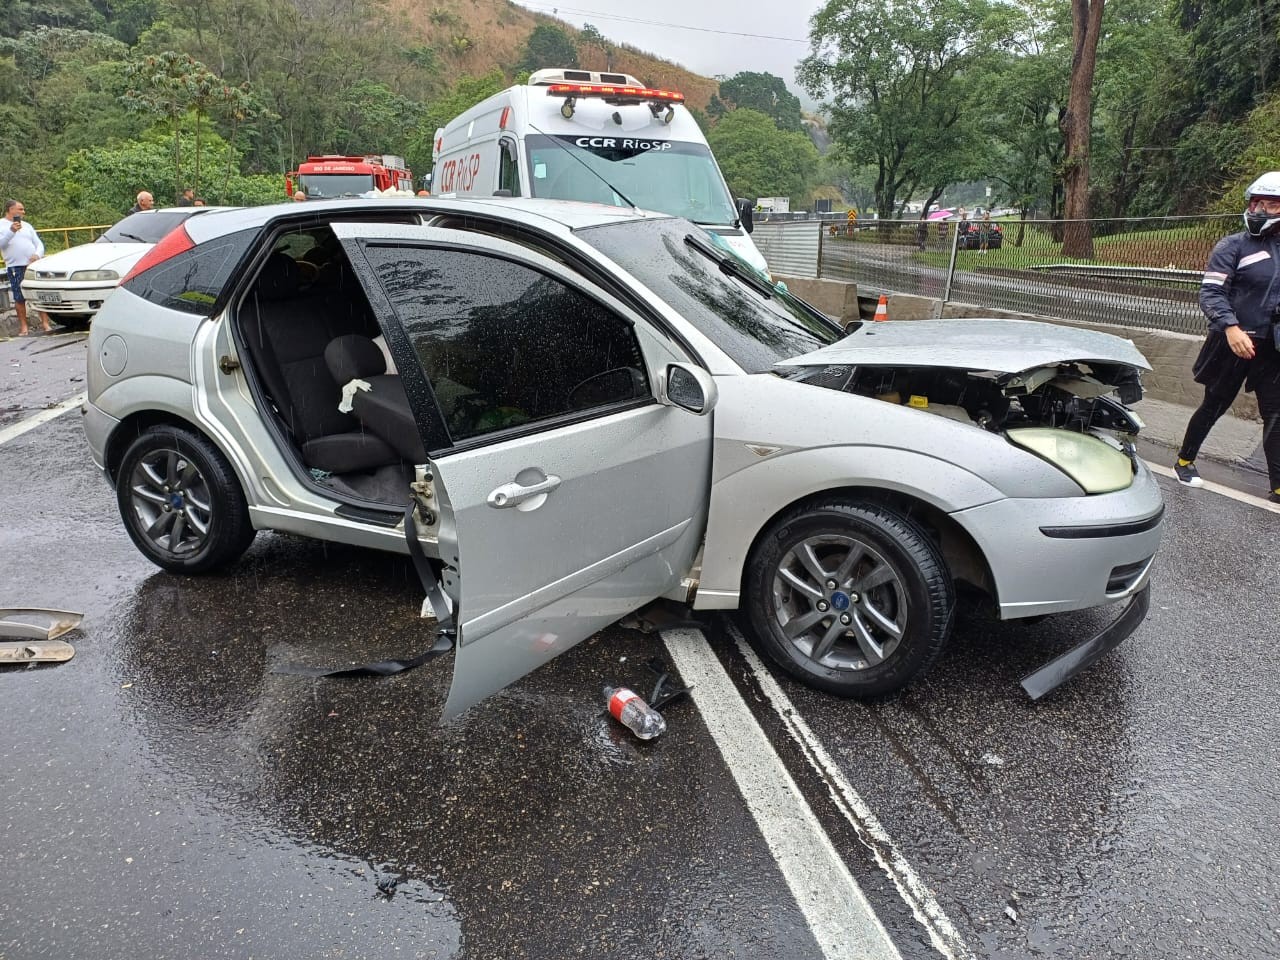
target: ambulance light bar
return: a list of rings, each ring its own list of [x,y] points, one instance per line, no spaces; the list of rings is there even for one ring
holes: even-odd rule
[[[651,102],[684,103],[685,96],[679,92],[632,86],[558,83],[549,85],[547,89],[548,95],[573,98],[586,97],[599,97],[612,104],[627,104]]]

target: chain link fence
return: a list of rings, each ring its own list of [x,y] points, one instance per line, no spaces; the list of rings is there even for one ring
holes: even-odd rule
[[[1085,221],[1006,220],[864,221],[850,231],[845,223],[824,221],[761,224],[753,235],[774,272],[784,275],[851,281],[869,293],[905,293],[1003,310],[1071,320],[1106,323],[1201,334],[1206,324],[1198,305],[1199,284],[1209,254],[1218,239],[1241,228],[1238,215],[1158,218],[1096,219]],[[1092,258],[1063,256],[1066,232],[1084,227],[1092,242]]]

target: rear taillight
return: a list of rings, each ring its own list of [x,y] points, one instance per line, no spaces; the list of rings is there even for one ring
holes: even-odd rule
[[[153,267],[187,251],[195,246],[184,225],[180,224],[162,239],[138,261],[121,282],[122,285]]]

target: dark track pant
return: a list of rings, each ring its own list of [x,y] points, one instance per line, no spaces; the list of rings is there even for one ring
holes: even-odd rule
[[[1270,489],[1280,491],[1280,353],[1271,341],[1256,341],[1257,354],[1247,367],[1246,389],[1255,393],[1264,426],[1263,447],[1268,466]],[[1201,446],[1214,424],[1231,407],[1241,384],[1220,382],[1206,387],[1204,400],[1191,417],[1178,455],[1180,459],[1195,460]]]

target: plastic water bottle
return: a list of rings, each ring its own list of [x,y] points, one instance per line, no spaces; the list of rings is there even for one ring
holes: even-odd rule
[[[626,687],[605,687],[604,694],[609,712],[613,718],[628,728],[641,740],[654,739],[666,731],[665,721],[660,713],[649,706],[638,694]]]

